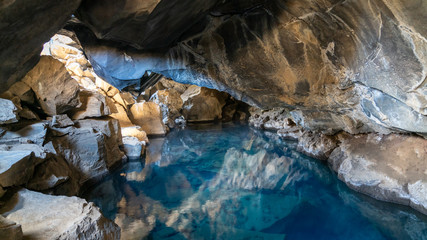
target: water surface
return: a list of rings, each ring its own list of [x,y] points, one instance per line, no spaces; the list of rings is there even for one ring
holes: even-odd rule
[[[377,201],[348,189],[325,164],[296,152],[296,143],[291,141],[282,141],[273,134],[258,131],[242,125],[224,124],[226,125],[198,125],[182,130],[175,130],[165,138],[152,139],[144,159],[130,162],[107,178],[88,193],[86,198],[99,206],[105,215],[116,222],[122,229],[122,239],[329,239],[427,239],[427,217],[403,206]]]

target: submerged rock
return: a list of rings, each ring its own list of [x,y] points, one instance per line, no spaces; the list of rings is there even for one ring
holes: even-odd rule
[[[134,124],[139,125],[142,129],[144,131],[149,135],[165,135],[167,132],[167,128],[164,124],[162,120],[162,116],[161,111],[159,105],[153,102],[140,102],[133,105],[130,110],[130,116],[131,120]]]
[[[398,203],[408,205],[427,215],[427,175],[426,171],[427,167],[427,140],[420,137],[394,134],[388,135],[383,135],[369,134],[350,137],[342,136],[341,142],[340,146],[333,151],[328,160],[334,170],[338,173],[338,177],[350,187],[358,191],[380,200]]]
[[[16,193],[0,210],[2,214],[7,219],[19,223],[22,227],[23,234],[24,238],[39,239],[88,239],[94,240],[103,239],[107,239],[111,240],[120,239],[120,228],[115,224],[103,216],[99,209],[93,203],[89,203],[82,199],[75,197],[55,196],[47,195],[23,189]]]
[[[38,63],[25,77],[22,81],[29,86],[30,86],[36,95],[38,102],[45,113],[51,116],[61,114],[80,106],[79,93],[79,85],[68,73],[63,64],[51,57],[43,56]]]

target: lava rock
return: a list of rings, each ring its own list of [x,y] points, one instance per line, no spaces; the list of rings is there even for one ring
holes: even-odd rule
[[[53,196],[35,192],[24,189],[16,193],[0,210],[1,213],[9,220],[19,223],[22,227],[23,234],[24,238],[39,239],[108,239],[112,240],[116,239],[120,239],[120,228],[115,224],[103,216],[99,209],[95,205],[77,197]]]
[[[183,106],[183,102],[180,95],[177,91],[172,88],[167,90],[158,90],[155,94],[151,96],[150,101],[157,103],[161,109],[163,119],[163,123],[170,128],[175,128],[175,119],[181,117],[181,111]]]
[[[66,112],[81,105],[79,98],[79,85],[68,73],[63,64],[57,60],[47,56],[43,56],[35,67],[24,77],[23,82],[32,88],[37,97],[38,102],[45,113],[51,116],[61,114]]]
[[[350,188],[368,195],[379,200],[393,202],[408,205],[427,215],[427,175],[425,171],[427,168],[427,140],[423,138],[414,136],[394,134],[387,135],[369,134],[364,135],[348,136],[341,136],[341,145],[332,152],[328,160],[334,170],[338,173],[338,177],[347,184]]]
[[[93,91],[83,90],[79,94],[81,105],[79,108],[74,109],[69,113],[72,115],[72,119],[76,120],[81,119],[93,117],[98,117],[107,116],[111,114],[112,112],[107,101],[111,101],[110,99],[104,96],[97,91]]]
[[[161,112],[159,105],[153,102],[140,102],[133,105],[130,110],[130,117],[132,122],[137,125],[141,127],[143,131],[144,131],[149,135],[165,135],[167,132],[167,127],[163,124]]]
[[[24,237],[23,236],[21,225],[17,224],[16,223],[12,221],[7,219],[0,215],[0,238],[4,240],[20,240]]]
[[[13,123],[18,121],[19,117],[17,116],[18,110],[14,103],[11,100],[5,99],[0,98],[0,110],[1,108],[0,115],[0,125],[3,124]]]
[[[181,96],[182,101],[184,102],[182,113],[185,119],[189,122],[202,122],[218,120],[222,119],[222,108],[224,107],[226,98],[225,94],[221,93],[216,90],[206,88],[193,85],[188,88]]]

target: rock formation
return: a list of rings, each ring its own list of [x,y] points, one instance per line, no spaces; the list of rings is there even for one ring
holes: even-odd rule
[[[7,219],[21,224],[24,238],[39,239],[101,239],[112,239],[110,240],[120,239],[120,230],[118,226],[111,221],[105,218],[100,211],[93,203],[89,203],[82,199],[75,197],[52,196],[23,189],[14,195],[0,210],[0,211]]]
[[[109,12],[112,3],[106,4],[102,1],[83,1],[77,15],[96,35],[92,35],[79,26],[75,28],[97,73],[113,84],[121,88],[143,77],[147,70],[163,74],[179,82],[195,84],[229,92],[236,98],[263,108],[290,107],[294,117],[299,119],[298,123],[312,130],[344,130],[350,133],[404,131],[423,134],[427,133],[426,102],[426,28],[420,19],[426,19],[427,4],[419,1],[379,0],[362,3],[358,1],[285,1],[281,0],[261,1],[229,1],[225,3],[218,1],[187,1],[174,5],[172,18],[170,7],[175,1],[144,1],[143,5],[137,1],[122,1]],[[121,44],[126,44],[137,49],[123,48]],[[166,26],[174,31],[161,31]]]

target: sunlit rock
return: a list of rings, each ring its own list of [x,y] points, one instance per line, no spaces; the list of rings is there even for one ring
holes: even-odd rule
[[[162,114],[159,105],[153,102],[140,102],[133,105],[130,110],[130,118],[133,123],[141,127],[143,131],[144,131],[149,135],[165,135],[167,132],[167,128],[164,124],[162,120]]]
[[[427,140],[420,137],[393,134],[389,135],[383,135],[369,134],[367,135],[359,135],[352,137],[342,137],[340,146],[333,151],[328,160],[332,166],[334,170],[338,173],[338,177],[350,187],[358,191],[380,200],[398,203],[410,206],[424,213],[427,213],[427,200],[426,196],[427,182],[427,176],[426,172],[427,166]]]
[[[115,103],[115,105],[117,112],[109,115],[111,117],[118,120],[120,123],[121,128],[126,127],[134,126],[134,125],[129,118],[128,111],[121,105],[117,103]]]
[[[43,56],[38,63],[25,77],[22,81],[26,84],[31,87],[34,92],[41,107],[45,113],[51,116],[61,114],[72,109],[80,106],[79,93],[79,85],[68,73],[63,64],[57,60],[47,56]]]
[[[72,119],[76,120],[81,119],[93,117],[98,117],[107,116],[111,114],[113,110],[111,110],[109,106],[115,104],[108,104],[107,101],[111,101],[110,99],[104,96],[98,92],[94,91],[82,90],[84,91],[80,91],[79,95],[81,106],[70,111],[71,116],[72,114]]]
[[[118,226],[111,221],[104,217],[98,208],[93,203],[89,203],[82,199],[75,197],[53,196],[35,192],[24,189],[16,193],[0,210],[2,214],[7,219],[21,224],[24,238],[39,239],[101,239],[108,239],[115,240],[120,238],[120,230]]]

